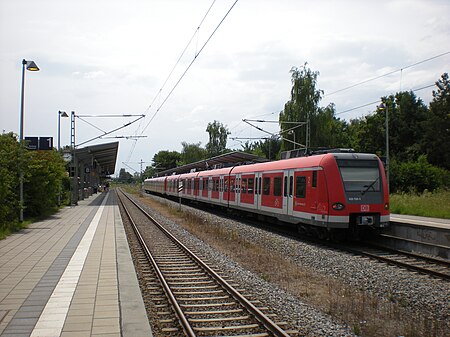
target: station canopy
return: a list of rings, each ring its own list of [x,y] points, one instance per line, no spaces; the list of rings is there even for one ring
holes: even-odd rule
[[[239,151],[235,151],[193,163],[170,169],[158,172],[157,176],[167,176],[175,174],[180,174],[192,172],[202,171],[210,169],[215,169],[233,166],[245,165],[250,164],[266,162],[268,161],[267,159],[251,154]]]
[[[76,149],[75,154],[76,158],[79,163],[82,162],[94,168],[100,168],[98,171],[99,174],[104,177],[114,174],[117,160],[118,148],[119,142],[114,142],[110,143],[104,144],[84,147],[85,148]]]

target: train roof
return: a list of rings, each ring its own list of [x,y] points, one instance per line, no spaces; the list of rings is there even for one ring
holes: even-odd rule
[[[300,157],[275,161],[271,162],[256,164],[248,166],[238,166],[233,169],[232,173],[243,173],[250,172],[269,171],[273,171],[306,167],[317,167],[325,165],[325,163],[335,159],[360,160],[374,160],[378,158],[375,154],[355,153],[326,153],[328,154],[323,154],[304,157]]]
[[[214,176],[231,174],[257,172],[266,171],[278,171],[288,169],[292,169],[308,167],[320,167],[332,162],[336,159],[349,160],[378,160],[378,158],[375,154],[359,153],[328,153],[324,154],[315,155],[304,157],[298,157],[294,158],[248,165],[233,166],[224,168],[181,174],[175,174],[171,176],[163,176],[156,179],[177,179],[181,176],[183,179],[188,178]]]

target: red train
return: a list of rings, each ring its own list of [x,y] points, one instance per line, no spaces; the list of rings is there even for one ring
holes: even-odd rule
[[[208,204],[213,204],[232,209],[249,212],[298,225],[299,229],[314,233],[320,237],[359,233],[359,230],[366,227],[379,228],[389,226],[389,198],[384,167],[379,158],[373,154],[349,153],[328,153],[324,154],[248,165],[237,166],[169,176],[146,179],[144,183],[145,192],[185,198]]]

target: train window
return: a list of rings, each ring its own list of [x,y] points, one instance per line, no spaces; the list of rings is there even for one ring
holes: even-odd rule
[[[269,195],[270,193],[270,177],[266,177],[264,178],[263,179],[263,194],[265,195]]]
[[[273,190],[274,196],[281,196],[282,194],[282,178],[280,177],[274,177],[274,192]]]
[[[259,194],[261,194],[262,190],[262,179],[260,176],[259,179],[258,186]]]
[[[284,197],[287,197],[288,187],[287,182],[288,184],[288,178],[286,175],[284,178]]]
[[[344,185],[346,191],[356,191],[360,192],[364,191],[369,192],[379,192],[381,188],[380,179],[380,175],[378,165],[378,161],[372,160],[337,160],[339,168]]]
[[[313,171],[312,178],[312,186],[313,188],[317,187],[317,171]]]
[[[247,194],[247,179],[245,178],[242,179],[241,188],[241,193],[245,194],[246,192]]]
[[[293,189],[294,185],[293,180],[293,176],[290,176],[289,179],[289,196],[292,197],[293,195]]]
[[[306,196],[306,177],[304,176],[297,176],[296,179],[296,187],[295,185],[296,197],[299,198],[305,198]]]
[[[219,191],[219,179],[215,179],[214,182],[214,191]]]
[[[249,194],[253,194],[254,192],[254,178],[250,178],[248,179],[248,183],[247,187],[248,187],[247,193]]]
[[[228,192],[228,177],[225,177],[224,180],[224,192]]]

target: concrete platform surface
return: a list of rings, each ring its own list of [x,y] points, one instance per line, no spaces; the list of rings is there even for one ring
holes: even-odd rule
[[[432,227],[437,228],[446,229],[450,230],[450,219],[445,219],[425,217],[399,214],[391,214],[390,221],[396,223],[403,223],[420,226],[425,227]]]
[[[152,336],[135,272],[114,192],[93,195],[88,199],[81,201],[77,207],[67,207],[48,219],[33,224],[26,229],[12,235],[0,242],[0,336],[4,337],[15,336],[49,337],[58,336],[66,337],[75,336]]]

